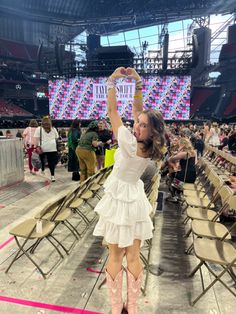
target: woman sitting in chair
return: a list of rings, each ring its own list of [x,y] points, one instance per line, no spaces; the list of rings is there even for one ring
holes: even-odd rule
[[[196,168],[195,166],[197,161],[197,157],[196,152],[193,147],[190,141],[186,138],[181,138],[179,141],[179,150],[177,154],[169,158],[169,163],[174,163],[179,162],[180,166],[180,170],[176,172],[171,173],[170,176],[171,179],[169,188],[171,193],[171,197],[166,200],[173,201],[177,202],[177,198],[175,197],[176,193],[180,194],[181,191],[177,188],[173,187],[173,182],[174,178],[180,181],[180,182],[189,183],[194,183],[196,179]]]

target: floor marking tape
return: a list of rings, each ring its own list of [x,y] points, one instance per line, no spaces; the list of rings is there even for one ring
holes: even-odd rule
[[[85,269],[87,270],[87,271],[100,274],[105,273],[104,271],[95,270],[95,269],[89,267]]]
[[[10,237],[10,238],[1,244],[0,245],[0,251],[2,249],[9,243],[14,239],[14,237]]]
[[[0,301],[17,304],[24,305],[24,306],[37,307],[43,309],[51,310],[56,311],[68,313],[87,314],[102,314],[102,313],[85,310],[77,308],[68,307],[64,306],[61,306],[50,304],[34,301],[27,300],[9,297],[0,295]]]

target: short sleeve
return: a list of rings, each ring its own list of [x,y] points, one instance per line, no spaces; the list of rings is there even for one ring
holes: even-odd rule
[[[58,139],[59,137],[59,135],[56,129],[57,128],[53,128],[55,135],[55,139]]]
[[[118,128],[118,134],[117,138],[119,147],[123,156],[126,157],[126,158],[135,156],[137,151],[137,141],[134,135],[123,125]]]
[[[23,135],[24,137],[28,135],[29,129],[29,127],[28,127],[23,131]]]
[[[92,141],[97,140],[98,140],[98,134],[95,132],[93,132],[92,139]]]

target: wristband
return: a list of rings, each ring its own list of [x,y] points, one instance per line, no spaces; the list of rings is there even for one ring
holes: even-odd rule
[[[135,89],[138,90],[142,90],[142,82],[143,81],[140,80],[136,81],[135,85]]]
[[[108,91],[109,90],[113,88],[116,88],[116,84],[115,80],[110,77],[109,77],[106,83]]]
[[[134,98],[136,99],[140,99],[144,96],[140,95],[135,95]]]

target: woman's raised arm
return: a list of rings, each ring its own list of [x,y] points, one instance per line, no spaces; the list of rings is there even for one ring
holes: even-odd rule
[[[142,82],[141,78],[134,68],[127,68],[126,73],[127,71],[127,77],[135,80],[135,92],[134,97],[132,110],[135,123],[138,119],[138,117],[143,110],[143,105],[142,86]]]
[[[127,76],[125,75],[126,71],[124,67],[118,67],[112,74],[108,79],[107,82],[108,95],[107,98],[107,108],[108,114],[112,127],[112,129],[116,138],[117,138],[118,128],[123,124],[117,108],[116,86],[116,81],[119,77],[120,78]]]

